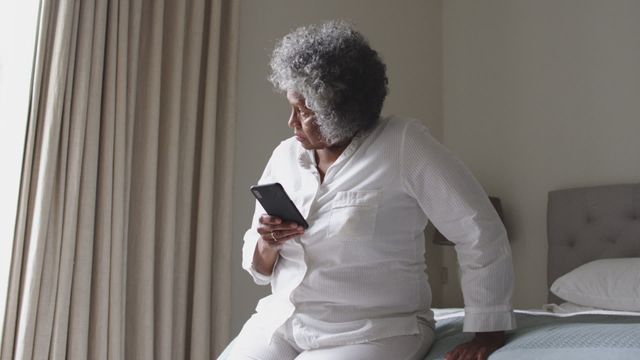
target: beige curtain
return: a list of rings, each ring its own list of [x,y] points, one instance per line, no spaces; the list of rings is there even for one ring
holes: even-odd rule
[[[230,305],[231,181],[233,153],[235,52],[238,0],[42,0],[30,114],[1,359],[213,359],[228,341]]]

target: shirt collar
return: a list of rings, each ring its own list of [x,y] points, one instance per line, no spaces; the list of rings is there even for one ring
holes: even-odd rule
[[[297,153],[298,151],[297,157],[299,165],[303,168],[308,169],[312,167],[314,162],[313,158],[313,154],[311,150],[305,150],[299,142],[296,147]]]
[[[357,150],[360,145],[371,131],[370,129],[366,131],[360,131],[356,133],[356,134],[349,144],[341,154],[336,161],[336,163],[341,162],[345,159],[347,159]],[[315,162],[314,151],[312,150],[306,150],[299,142],[297,145],[297,157],[299,165],[304,168],[308,169],[316,166]]]

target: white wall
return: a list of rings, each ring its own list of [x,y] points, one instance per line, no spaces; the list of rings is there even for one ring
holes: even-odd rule
[[[242,235],[249,224],[253,209],[253,200],[247,188],[257,181],[273,148],[282,140],[290,136],[292,131],[286,125],[289,113],[288,105],[283,96],[274,92],[266,79],[268,71],[268,58],[276,40],[297,26],[338,18],[351,20],[366,37],[388,65],[388,75],[390,79],[390,92],[383,113],[415,117],[424,120],[438,138],[442,133],[441,112],[441,46],[440,1],[334,0],[318,1],[286,0],[241,0],[240,16],[238,110],[237,145],[235,163],[235,184],[233,210],[234,240],[232,280],[233,284],[232,333],[236,333],[253,311],[258,299],[268,293],[268,288],[255,286],[241,267],[241,253]]]
[[[539,307],[546,299],[546,197],[548,191],[567,187],[640,181],[640,2],[615,0],[460,1],[446,0],[443,7],[444,141],[473,171],[488,191],[501,197],[512,242],[516,274],[515,304],[519,307]]]

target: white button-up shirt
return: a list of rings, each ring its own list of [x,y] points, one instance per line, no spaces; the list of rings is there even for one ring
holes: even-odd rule
[[[313,348],[357,343],[387,337],[418,333],[418,317],[430,319],[431,292],[425,272],[423,231],[428,221],[432,221],[442,234],[455,243],[461,270],[461,281],[466,311],[464,332],[508,330],[516,327],[511,305],[513,275],[511,255],[504,227],[483,189],[461,162],[433,138],[422,124],[414,120],[387,118],[371,131],[356,137],[327,171],[321,184],[312,150],[306,150],[293,138],[283,141],[273,152],[259,183],[280,182],[310,225],[303,235],[284,243],[271,277],[259,274],[251,264],[259,236],[256,231],[260,215],[265,212],[257,201],[252,226],[244,235],[243,266],[258,284],[271,284],[272,294],[260,300],[254,315],[270,335],[289,318],[296,342],[302,347]]]

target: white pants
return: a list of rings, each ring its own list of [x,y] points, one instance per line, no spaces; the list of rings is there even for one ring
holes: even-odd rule
[[[424,359],[434,339],[434,332],[431,326],[425,321],[419,320],[419,334],[398,336],[381,339],[359,344],[339,346],[308,350],[301,349],[293,339],[292,328],[288,322],[277,330],[270,344],[265,334],[258,323],[252,317],[244,326],[236,339],[228,358],[230,360],[330,360],[405,360]]]

